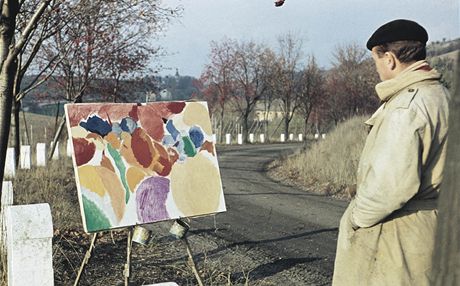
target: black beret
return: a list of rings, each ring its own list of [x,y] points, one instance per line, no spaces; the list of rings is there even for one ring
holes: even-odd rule
[[[403,19],[399,19],[387,23],[378,28],[372,35],[367,42],[366,46],[370,51],[374,47],[382,44],[405,40],[412,41],[418,41],[426,45],[426,43],[428,40],[428,35],[426,30],[422,26],[417,23],[413,21]]]

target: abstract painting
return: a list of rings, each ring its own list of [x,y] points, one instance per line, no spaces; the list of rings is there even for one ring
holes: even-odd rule
[[[216,152],[207,105],[205,102],[157,102],[141,104],[95,103],[65,105],[68,132],[72,140],[74,166],[80,205],[85,232],[93,232],[184,217],[191,217],[222,212],[226,210]]]

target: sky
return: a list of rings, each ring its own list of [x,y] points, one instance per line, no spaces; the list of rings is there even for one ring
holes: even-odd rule
[[[429,42],[460,38],[460,24],[459,17],[460,9],[459,0],[286,0],[284,6],[275,8],[273,0],[163,0],[163,4],[170,7],[180,5],[184,8],[182,17],[173,20],[159,40],[159,44],[167,51],[168,55],[161,60],[161,64],[169,68],[160,72],[161,75],[174,74],[177,68],[180,75],[199,77],[209,59],[210,41],[221,41],[225,38],[266,44],[276,50],[278,46],[277,38],[288,33],[293,34],[303,42],[303,54],[314,55],[322,68],[329,68],[333,59],[332,53],[338,46],[356,43],[364,48],[368,38],[378,27],[392,20],[402,18],[413,20],[425,27],[429,35]]]

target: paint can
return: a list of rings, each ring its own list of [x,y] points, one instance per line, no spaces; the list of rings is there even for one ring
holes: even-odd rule
[[[147,245],[149,241],[151,235],[151,231],[143,227],[138,225],[139,226],[135,226],[133,233],[132,241],[143,245]]]
[[[185,236],[189,229],[189,225],[185,222],[181,220],[177,219],[171,227],[169,231],[170,233],[171,234],[178,239],[182,239]]]

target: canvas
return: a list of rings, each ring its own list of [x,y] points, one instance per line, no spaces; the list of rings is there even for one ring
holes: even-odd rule
[[[210,214],[226,211],[216,152],[207,105],[205,102],[158,102],[142,104],[65,104],[68,131],[72,139],[73,159],[81,211],[85,231],[93,232],[165,220]]]

